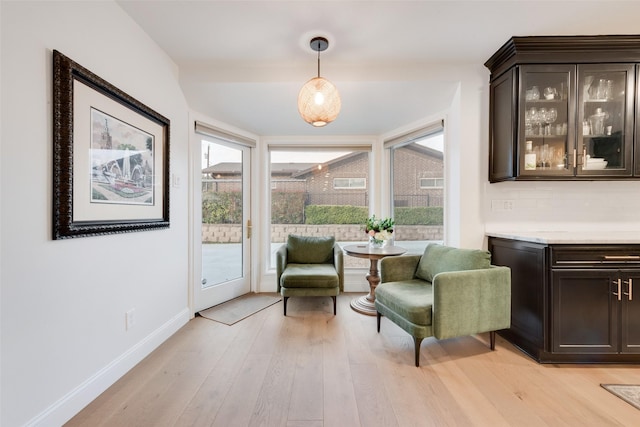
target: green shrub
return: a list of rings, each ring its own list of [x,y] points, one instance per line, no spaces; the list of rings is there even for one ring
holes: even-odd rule
[[[302,224],[304,220],[304,207],[306,195],[302,192],[271,192],[271,220],[273,224]]]
[[[210,224],[240,224],[242,221],[242,194],[239,192],[221,192],[217,193],[209,193],[203,194],[202,207],[202,222]]]
[[[368,210],[366,207],[345,205],[310,205],[305,208],[305,224],[364,224],[368,217]]]
[[[443,225],[443,207],[397,207],[394,211],[394,217],[396,225]]]

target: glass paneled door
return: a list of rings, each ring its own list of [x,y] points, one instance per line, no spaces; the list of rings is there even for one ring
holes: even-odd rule
[[[580,64],[578,69],[578,155],[581,160],[578,164],[578,175],[588,176],[608,175],[631,176],[633,169],[633,114],[635,69],[633,64]]]
[[[249,186],[250,180],[250,147],[209,137],[201,139],[201,190],[200,194],[201,216],[201,228],[199,234],[196,230],[196,238],[201,240],[201,250],[200,281],[197,276],[198,269],[196,264],[194,303],[196,312],[250,292],[250,251],[251,223],[249,218],[250,208]]]
[[[574,130],[575,104],[572,86],[575,79],[575,65],[559,65],[530,65],[521,67],[520,82],[520,123],[524,124],[518,135],[519,151],[523,153],[519,160],[518,166],[519,176],[574,176],[575,166],[574,162],[575,144]]]

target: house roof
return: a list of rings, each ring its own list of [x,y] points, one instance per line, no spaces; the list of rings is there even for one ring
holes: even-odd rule
[[[355,151],[322,163],[298,163],[294,162],[284,163],[271,163],[271,175],[288,176],[294,179],[303,179],[307,176],[317,171],[319,165],[323,168],[339,165],[339,164],[352,161],[356,158],[368,153],[361,151]],[[202,174],[219,175],[237,175],[241,174],[241,163],[237,162],[222,162],[203,169]],[[411,144],[406,147],[421,155],[428,156],[441,160],[443,159],[443,152],[416,144]]]
[[[271,163],[271,170],[272,174],[284,175],[282,174],[290,175],[294,175],[303,170],[306,170],[316,166],[316,163],[298,163],[291,162],[287,163]],[[241,163],[237,162],[221,162],[203,169],[202,174],[239,174],[242,172]]]

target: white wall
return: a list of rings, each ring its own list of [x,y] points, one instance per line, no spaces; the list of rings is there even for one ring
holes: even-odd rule
[[[3,426],[38,425],[61,425],[188,320],[187,295],[187,143],[188,139],[186,102],[177,82],[177,70],[174,64],[114,2],[3,2],[1,6],[1,86],[2,90],[1,167],[1,329],[2,412],[0,422]],[[182,186],[170,190],[171,229],[56,241],[52,240],[52,49],[58,50],[138,100],[171,120],[171,172],[181,178]],[[136,309],[136,326],[125,331],[125,311]]]

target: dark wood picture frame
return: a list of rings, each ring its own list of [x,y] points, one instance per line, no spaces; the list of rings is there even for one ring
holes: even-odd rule
[[[170,121],[56,50],[53,50],[53,239],[63,239],[169,228],[169,198],[170,194],[169,149]],[[122,132],[124,141],[115,141],[127,150],[112,148],[110,130],[106,119],[104,125],[108,142],[106,149],[95,149],[94,136],[99,130],[92,119],[94,112],[110,119],[116,124],[131,130],[138,137],[147,135],[145,149],[132,153],[144,153],[144,166],[142,154],[129,161],[129,147],[135,148]],[[127,174],[112,173],[92,155],[94,151],[99,154],[126,152]],[[137,192],[142,195],[139,202],[127,200],[116,193],[116,174],[118,179],[117,190],[130,190],[122,195]],[[106,191],[110,196],[95,197],[99,178],[103,180],[103,187],[113,186],[113,192]],[[135,165],[136,180],[128,179],[131,162]],[[120,169],[117,162],[123,165],[123,159],[119,158],[110,162],[111,168]]]

